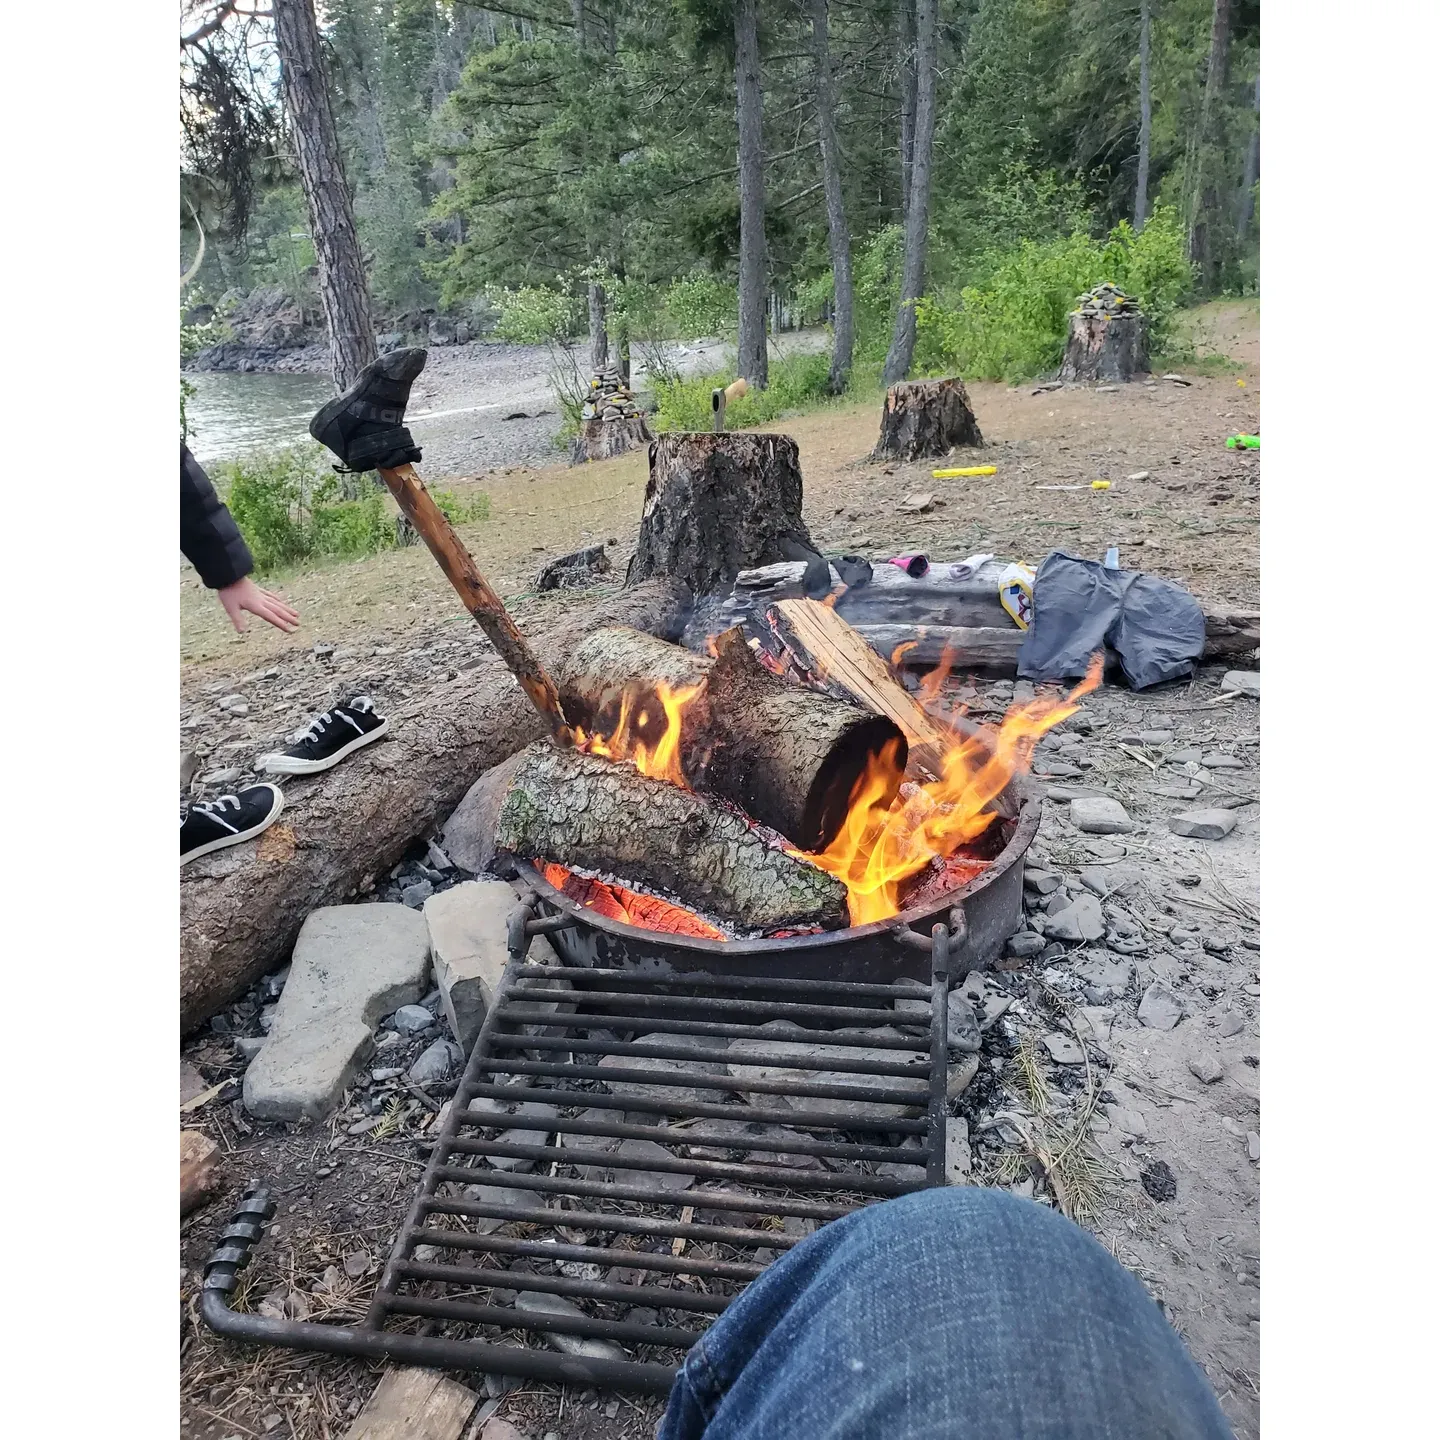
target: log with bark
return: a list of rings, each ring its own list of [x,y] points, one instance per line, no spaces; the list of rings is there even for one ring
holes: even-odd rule
[[[391,713],[389,741],[366,748],[332,772],[287,780],[285,814],[259,838],[193,861],[181,871],[181,1029],[187,1033],[288,957],[300,925],[311,910],[365,893],[417,838],[433,830],[481,773],[546,733],[546,724],[497,655]],[[552,665],[592,628],[617,622],[665,636],[679,634],[691,600],[685,587],[659,580],[598,602],[555,623],[534,644],[541,662]]]
[[[870,458],[876,460],[897,460],[907,462],[922,458],[943,456],[956,446],[977,447],[984,443],[963,382],[957,378],[895,383],[887,391],[881,419],[880,435]]]
[[[818,555],[802,516],[803,492],[797,443],[790,437],[770,433],[663,433],[652,443],[640,533],[625,583],[634,584],[657,575],[668,575],[687,584],[698,597],[728,588],[740,570],[784,560],[806,561]]]
[[[715,638],[713,659],[620,626],[594,631],[556,662],[553,672],[567,716],[583,729],[612,736],[628,693],[632,736],[660,735],[665,716],[654,695],[657,682],[676,690],[698,690],[684,710],[679,758],[687,782],[727,799],[804,850],[823,850],[838,832],[846,816],[853,785],[890,742],[898,744],[899,765],[905,764],[905,740],[899,727],[881,715],[777,677],[756,660],[738,627]]]
[[[551,860],[570,867],[600,872],[695,908],[745,930],[821,926],[834,929],[849,924],[844,883],[787,851],[783,844],[726,802],[638,773],[633,766],[540,743],[529,748],[513,772],[500,807],[496,835],[498,850],[526,860]]]
[[[1109,314],[1071,313],[1066,349],[1059,374],[1060,381],[1128,383],[1135,375],[1149,370],[1145,316],[1137,311]]]

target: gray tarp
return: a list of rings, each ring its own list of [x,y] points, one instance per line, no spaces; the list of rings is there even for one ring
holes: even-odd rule
[[[1107,646],[1118,654],[1128,682],[1137,690],[1191,674],[1203,649],[1206,623],[1198,602],[1180,586],[1139,572],[1106,569],[1103,565],[1054,550],[1041,562],[1033,588],[1033,620],[1019,651],[1017,674],[1031,680],[1056,681],[1085,675],[1092,654]]]

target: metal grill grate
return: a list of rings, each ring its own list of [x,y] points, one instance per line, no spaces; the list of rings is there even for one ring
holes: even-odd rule
[[[944,1182],[948,934],[935,927],[932,986],[862,984],[509,963],[362,1326],[339,1327],[239,1315],[224,1300],[258,1233],[265,1200],[251,1197],[207,1268],[204,1314],[213,1328],[253,1340],[620,1388],[666,1391],[684,1351],[768,1263],[816,1227],[861,1205]],[[554,924],[530,920],[525,936]]]

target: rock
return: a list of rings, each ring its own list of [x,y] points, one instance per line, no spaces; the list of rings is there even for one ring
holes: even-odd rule
[[[419,910],[434,893],[433,886],[428,879],[422,879],[403,888],[400,897],[402,903],[412,909]]]
[[[718,1077],[728,1074],[726,1063],[708,1060],[667,1059],[621,1053],[605,1055],[597,1062],[600,1069],[628,1069],[653,1073],[658,1081],[663,1077]],[[611,1092],[664,1102],[683,1108],[696,1103],[723,1103],[723,1090],[680,1084],[648,1083],[617,1080],[608,1084]],[[724,1043],[713,1039],[655,1032],[636,1037],[636,1045],[666,1045],[718,1049]],[[654,1123],[654,1117],[647,1114],[643,1123]]]
[[[1135,825],[1119,802],[1107,796],[1077,798],[1070,803],[1070,821],[1083,832],[1094,834],[1124,834],[1134,830]]]
[[[1235,770],[1248,768],[1247,762],[1241,757],[1223,752],[1216,751],[1207,753],[1202,756],[1201,764],[1205,767],[1211,769],[1228,769]]]
[[[1157,1202],[1173,1201],[1177,1192],[1176,1179],[1170,1166],[1164,1160],[1155,1160],[1142,1169],[1140,1177],[1141,1185],[1150,1197]]]
[[[979,1054],[971,1054],[963,1057],[960,1062],[947,1066],[947,1077],[946,1088],[947,1100],[953,1101],[959,1098],[968,1088],[978,1074],[980,1059]]]
[[[1190,782],[1176,783],[1161,781],[1151,784],[1148,788],[1152,793],[1165,798],[1186,800],[1198,798],[1204,792],[1204,786],[1198,782]]]
[[[1186,1056],[1186,1064],[1192,1074],[1203,1083],[1208,1085],[1216,1083],[1224,1077],[1224,1068],[1214,1054],[1204,1053],[1193,1053]]]
[[[266,1041],[261,1037],[235,1037],[233,1042],[237,1053],[247,1064],[257,1056],[263,1048]]]
[[[1037,954],[1044,948],[1045,942],[1042,935],[1032,930],[1023,930],[1011,936],[1007,942],[1007,952],[1012,956],[1019,958],[1028,958]]]
[[[1231,671],[1226,673],[1222,679],[1220,688],[1222,692],[1235,692],[1256,698],[1260,697],[1260,672]]]
[[[1077,1029],[1083,1036],[1087,1030],[1095,1042],[1102,1050],[1108,1047],[1115,1012],[1108,1007],[1096,1006],[1084,1006],[1077,1011]]]
[[[478,1435],[477,1440],[528,1440],[511,1422],[492,1414],[485,1422]],[[504,1377],[499,1388],[500,1394],[504,1394],[524,1383],[517,1377]],[[458,340],[459,331],[461,327],[457,326],[457,343],[465,343]],[[487,1393],[491,1377],[487,1376]],[[468,339],[468,326],[466,332]],[[513,1384],[507,1383],[513,1380]]]
[[[1228,1038],[1240,1033],[1245,1029],[1245,1018],[1241,1013],[1231,1009],[1227,1009],[1219,1013],[1217,1026],[1219,1033],[1222,1037]]]
[[[453,1042],[443,1039],[436,1039],[415,1059],[408,1072],[408,1079],[413,1083],[421,1086],[443,1082],[460,1066],[464,1057],[460,1047]]]
[[[605,1169],[605,1178],[613,1179],[615,1183],[675,1194],[688,1189],[696,1182],[694,1175],[665,1171],[652,1171],[626,1166]],[[648,1159],[675,1159],[669,1150],[655,1141],[631,1138],[623,1140],[611,1153],[618,1159],[622,1158],[634,1162],[642,1162]]]
[[[544,1146],[552,1132],[548,1129],[539,1129],[521,1126],[515,1126],[501,1131],[496,1138],[499,1143],[510,1145]],[[504,1108],[513,1110],[513,1118],[520,1120],[541,1121],[553,1120],[559,1112],[553,1106],[533,1102],[523,1102],[516,1106]],[[532,1159],[498,1156],[488,1156],[488,1163],[495,1169],[520,1173],[528,1173],[534,1170],[536,1162]],[[479,1102],[472,1102],[469,1108],[473,1113]]]
[[[403,1035],[413,1035],[421,1033],[433,1023],[434,1018],[429,1010],[422,1005],[414,1004],[400,1007],[391,1018],[392,1027]]]
[[[539,1193],[526,1190],[485,1184],[467,1185],[463,1198],[492,1207],[519,1210],[543,1207],[546,1199]],[[478,1234],[489,1235],[509,1222],[501,1217],[467,1217],[464,1221],[465,1228],[473,1228]]]
[[[981,1047],[981,1029],[971,1002],[967,995],[952,988],[948,994],[947,1009],[947,1044],[950,1049],[964,1053],[977,1053]]]
[[[1160,1030],[1171,1030],[1183,1016],[1183,1008],[1179,998],[1166,986],[1158,980],[1151,983],[1144,993],[1137,1009],[1137,1017],[1143,1025]]]
[[[1093,1005],[1113,1004],[1126,994],[1134,979],[1134,965],[1126,959],[1118,959],[1106,953],[1086,958],[1074,967],[1073,973],[1080,982],[1087,1001]]]
[[[435,978],[452,1031],[467,1051],[473,1045],[508,957],[507,922],[518,901],[514,890],[505,882],[490,878],[466,882],[431,896],[425,902],[424,913],[434,960]],[[530,959],[549,965],[556,962],[547,942],[532,940]]]
[[[182,1060],[180,1064],[180,1083],[179,1104],[184,1105],[206,1091],[210,1086],[201,1073],[190,1062]]]
[[[360,1250],[345,1255],[343,1259],[343,1266],[345,1274],[352,1280],[357,1280],[365,1276],[373,1267],[374,1263],[373,1258],[368,1251]]]
[[[1040,896],[1047,896],[1060,888],[1063,882],[1063,877],[1056,873],[1040,869],[1027,868],[1023,871],[1023,884],[1025,889],[1033,890]]]
[[[1119,743],[1141,746],[1156,747],[1168,745],[1174,739],[1174,731],[1165,729],[1155,729],[1128,733],[1119,736]]]
[[[808,1087],[813,1084],[858,1084],[882,1090],[908,1090],[924,1087],[923,1077],[911,1079],[899,1076],[867,1075],[862,1080],[853,1074],[786,1067],[784,1061],[800,1057],[839,1061],[835,1048],[808,1039],[819,1034],[782,1022],[769,1022],[759,1030],[775,1029],[777,1033],[805,1036],[806,1040],[741,1039],[730,1042],[729,1053],[733,1058],[727,1065],[728,1073],[738,1079],[767,1079]],[[747,1103],[772,1107],[782,1104],[800,1112],[832,1112],[858,1119],[902,1118],[911,1113],[910,1106],[864,1101],[740,1092]],[[845,1059],[895,1062],[896,1051],[845,1047]]]
[[[1235,828],[1236,816],[1234,810],[1218,808],[1196,807],[1171,816],[1169,820],[1169,830],[1178,836],[1209,840],[1217,840],[1229,834]]]
[[[243,772],[241,768],[236,766],[230,766],[210,772],[200,777],[200,784],[207,786],[216,786],[232,784],[241,778]]]
[[[1197,747],[1186,747],[1170,753],[1166,758],[1166,763],[1175,766],[1181,767],[1191,764],[1199,764],[1202,758],[1202,751]]]
[[[1134,1138],[1144,1139],[1149,1132],[1143,1116],[1137,1112],[1113,1103],[1105,1105],[1104,1109],[1107,1118],[1115,1129]]]
[[[244,1073],[244,1107],[260,1119],[290,1121],[323,1118],[335,1108],[358,1063],[368,1054],[374,1025],[380,1016],[419,999],[425,990],[431,952],[423,918],[401,905],[374,903],[320,908],[306,918],[294,948],[290,975],[279,1000],[265,1045]]]
[[[200,758],[194,751],[182,751],[180,757],[180,788],[182,792],[188,791],[200,767]]]
[[[1100,902],[1091,895],[1085,894],[1078,896],[1058,912],[1047,916],[1044,922],[1044,935],[1050,939],[1071,942],[1100,940],[1104,936],[1106,927]]]
[[[947,1184],[966,1184],[972,1168],[972,1156],[969,1138],[968,1123],[963,1117],[945,1117],[945,1167]]]
[[[1033,773],[1038,777],[1061,779],[1077,778],[1083,774],[1083,770],[1078,766],[1061,759],[1042,759],[1035,764]]]
[[[987,1031],[1010,1009],[1014,1002],[1012,997],[993,983],[982,972],[970,971],[958,989],[973,1008],[980,1031]]]
[[[595,1359],[623,1361],[629,1358],[619,1346],[609,1341],[551,1332],[543,1332],[546,1342],[563,1353]],[[580,1308],[561,1296],[538,1292],[520,1291],[516,1295],[515,1308],[529,1315],[543,1315],[585,1318]]]
[[[1042,1037],[1042,1042],[1054,1063],[1064,1065],[1084,1065],[1085,1055],[1082,1047],[1071,1037],[1059,1032],[1053,1032]]]
[[[1250,1131],[1246,1133],[1247,1149],[1251,1161],[1259,1163],[1260,1158],[1260,1138],[1257,1132]]]

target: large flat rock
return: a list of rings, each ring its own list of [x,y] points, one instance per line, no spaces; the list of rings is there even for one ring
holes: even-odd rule
[[[464,883],[429,897],[423,907],[434,963],[435,979],[453,1033],[468,1054],[488,1010],[508,956],[507,920],[518,903],[515,891],[504,881],[484,878]]]
[[[246,1071],[243,1088],[244,1107],[259,1119],[287,1121],[323,1118],[337,1106],[358,1064],[371,1050],[373,1028],[380,1017],[420,998],[426,992],[431,950],[423,917],[404,905],[376,903],[321,908],[307,916],[295,945],[289,977],[281,994],[266,1042]]]

